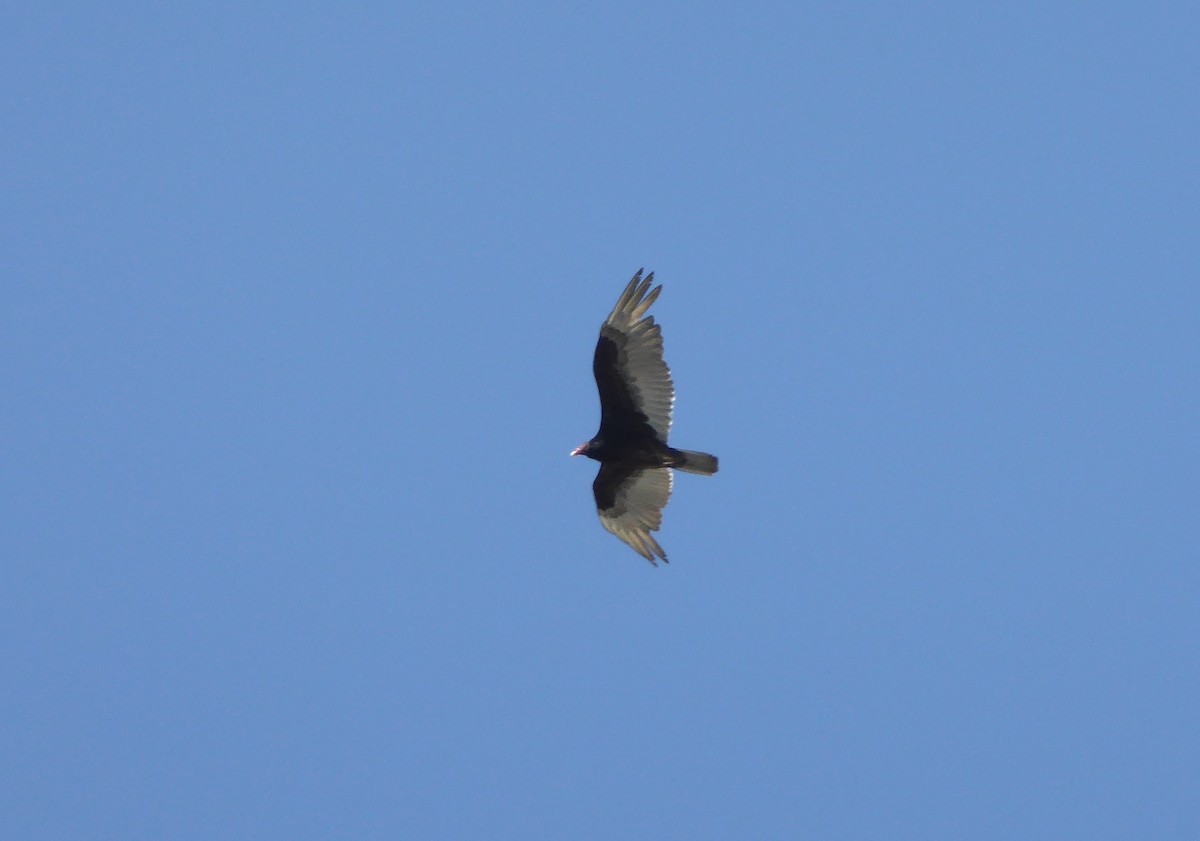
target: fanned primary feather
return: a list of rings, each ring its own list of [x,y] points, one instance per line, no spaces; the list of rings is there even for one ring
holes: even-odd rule
[[[718,472],[718,458],[706,453],[674,449],[667,445],[675,397],[673,380],[663,357],[663,342],[660,327],[646,313],[662,292],[662,286],[653,287],[653,272],[643,278],[641,269],[632,278],[601,328],[592,365],[601,401],[601,425],[595,437],[572,453],[587,455],[603,464],[592,487],[602,525],[652,563],[668,558],[650,532],[658,530],[672,489],[671,467],[704,476]]]

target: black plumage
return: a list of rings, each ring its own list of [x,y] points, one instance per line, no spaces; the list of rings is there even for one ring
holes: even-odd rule
[[[667,443],[675,394],[670,372],[664,360],[661,330],[647,311],[661,293],[662,285],[652,288],[653,272],[643,278],[641,269],[633,277],[601,328],[592,364],[601,402],[601,426],[594,437],[571,453],[602,462],[593,489],[601,524],[652,563],[667,556],[650,532],[658,530],[673,484],[672,468],[708,476],[718,471],[718,459],[710,454],[672,448]]]

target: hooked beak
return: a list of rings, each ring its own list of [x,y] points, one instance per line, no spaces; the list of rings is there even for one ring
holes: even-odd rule
[[[577,456],[585,454],[587,447],[587,443],[580,445],[570,452],[571,457]]]

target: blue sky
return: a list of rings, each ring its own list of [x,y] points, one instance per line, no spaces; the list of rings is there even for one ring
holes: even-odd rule
[[[0,449],[0,834],[7,838],[1071,839],[1200,838],[1200,577],[1197,561],[1200,462],[1199,15],[1192,4],[529,4],[12,4],[1,14],[0,327],[3,445]],[[680,476],[659,537],[673,563],[655,570],[599,527],[591,500],[594,464],[566,454],[595,431],[599,411],[589,366],[597,328],[634,270],[645,266],[666,286],[656,308],[679,393],[672,443],[721,456],[716,478]]]

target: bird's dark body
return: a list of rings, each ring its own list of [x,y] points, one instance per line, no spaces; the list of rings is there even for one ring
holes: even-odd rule
[[[602,465],[592,486],[601,523],[653,564],[656,558],[666,561],[666,554],[649,533],[658,529],[672,487],[670,467],[706,476],[717,472],[717,459],[710,454],[676,449],[666,443],[674,397],[674,387],[662,353],[661,331],[646,311],[658,296],[662,286],[651,289],[653,273],[643,280],[641,270],[632,279],[600,331],[592,363],[601,403],[601,424],[594,438],[577,448],[572,455],[586,455]]]
[[[601,463],[619,463],[634,468],[657,468],[678,466],[684,459],[682,454],[656,440],[628,441],[613,443],[608,439],[602,429],[592,441],[585,455]]]
[[[619,484],[633,472],[641,469],[675,467],[683,463],[686,459],[681,453],[656,441],[642,445],[609,446],[594,439],[585,455],[601,463],[602,467],[593,483],[593,489],[598,509],[607,510],[614,506]]]

